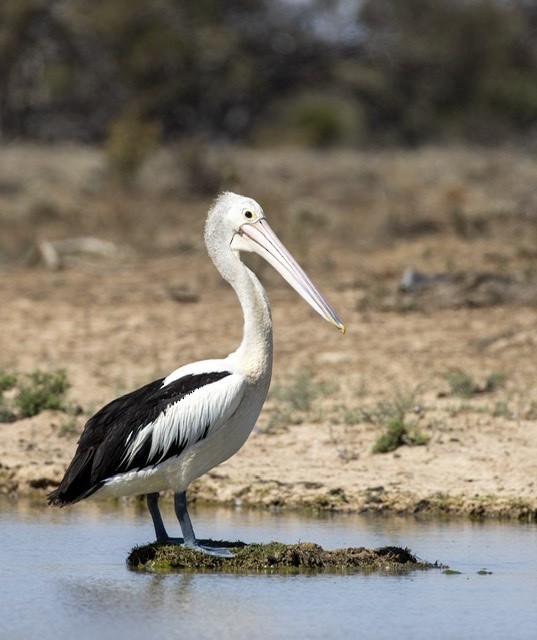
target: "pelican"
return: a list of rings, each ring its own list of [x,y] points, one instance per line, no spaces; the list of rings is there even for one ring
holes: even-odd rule
[[[124,496],[145,495],[158,542],[174,542],[212,555],[227,556],[233,554],[227,549],[204,544],[197,540],[187,509],[186,491],[191,482],[234,455],[246,441],[256,422],[267,395],[272,374],[273,344],[271,311],[265,291],[256,276],[240,259],[241,252],[254,252],[268,261],[321,316],[344,333],[345,327],[329,304],[271,229],[259,204],[251,198],[225,191],[215,201],[208,214],[205,227],[205,241],[208,252],[218,271],[236,292],[244,315],[243,337],[238,349],[225,358],[199,361],[180,367],[166,377],[149,383],[110,402],[93,415],[86,423],[75,453],[59,486],[47,496],[49,504],[63,506],[91,497],[99,499]],[[182,538],[169,538],[159,508],[160,491],[173,491],[175,512],[182,532]]]

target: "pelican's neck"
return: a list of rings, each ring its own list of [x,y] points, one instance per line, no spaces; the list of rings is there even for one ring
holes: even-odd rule
[[[256,275],[239,260],[237,261],[241,268],[241,286],[237,287],[232,283],[240,302],[243,311],[244,319],[243,339],[236,353],[246,370],[255,377],[268,373],[270,377],[272,367],[273,347],[272,320],[270,306],[265,292]]]
[[[263,287],[255,275],[240,259],[238,253],[233,251],[228,245],[224,250],[216,252],[209,250],[212,259],[221,275],[234,289],[240,302],[244,317],[244,326],[242,342],[239,347],[232,355],[237,360],[247,376],[254,381],[267,375],[270,381],[272,366],[273,349],[272,320],[269,302]]]

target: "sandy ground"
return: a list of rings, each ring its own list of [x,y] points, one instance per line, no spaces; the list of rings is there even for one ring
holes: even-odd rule
[[[282,413],[285,401],[273,391],[252,436],[237,455],[192,485],[190,498],[237,504],[341,510],[449,513],[537,519],[537,400],[535,370],[537,347],[534,267],[534,217],[521,243],[505,242],[505,228],[471,241],[454,233],[410,234],[387,244],[370,240],[359,254],[360,243],[343,244],[337,232],[310,252],[293,243],[292,232],[284,233],[286,245],[297,254],[348,326],[344,336],[324,322],[275,274],[262,268],[262,276],[272,303],[275,332],[274,390],[288,388],[307,370],[320,391],[307,411]],[[45,494],[57,485],[75,449],[78,436],[91,413],[116,396],[195,359],[227,355],[241,339],[242,319],[235,295],[220,282],[199,240],[206,201],[188,205],[197,215],[190,249],[163,251],[165,230],[153,254],[143,257],[136,247],[123,256],[72,264],[60,270],[8,261],[0,272],[0,310],[2,333],[0,368],[20,372],[65,367],[70,381],[69,401],[78,414],[47,411],[31,418],[0,424],[0,492],[12,495]],[[390,453],[372,454],[372,447],[382,428],[363,417],[398,393],[413,395],[408,417],[429,439],[425,446],[402,446]],[[438,272],[451,260],[457,262],[451,273],[477,273],[485,266],[500,265],[491,287],[455,283],[447,293],[433,287],[410,297],[397,291],[397,282],[408,264]],[[456,368],[474,378],[477,391],[466,399],[454,394],[445,376]],[[525,286],[521,298],[498,290],[506,273]],[[501,373],[502,384],[487,391],[486,380],[492,373]],[[46,224],[38,228],[36,237],[43,240]]]

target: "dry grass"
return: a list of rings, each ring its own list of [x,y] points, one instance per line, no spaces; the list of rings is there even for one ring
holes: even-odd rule
[[[306,152],[301,150],[199,149],[194,154],[191,141],[184,151],[179,147],[159,150],[148,158],[136,181],[128,188],[120,188],[111,176],[104,152],[86,147],[6,146],[0,154],[0,223],[10,242],[1,244],[0,264],[19,263],[36,240],[55,240],[66,237],[94,235],[130,248],[136,256],[176,255],[178,251],[202,251],[200,240],[205,211],[214,194],[200,195],[204,191],[192,185],[192,167],[189,158],[196,156],[196,174],[210,173],[214,190],[229,188],[252,195],[262,203],[275,228],[306,262],[320,261],[325,268],[341,271],[345,285],[359,288],[401,272],[409,264],[426,272],[481,271],[509,274],[522,280],[534,277],[537,240],[536,209],[537,166],[531,156],[511,150],[434,149],[381,152]],[[386,251],[380,270],[367,259],[372,251]]]

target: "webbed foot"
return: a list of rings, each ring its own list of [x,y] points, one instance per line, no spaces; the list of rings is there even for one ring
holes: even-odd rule
[[[192,542],[194,543],[189,543],[185,544],[185,547],[194,550],[198,551],[205,554],[217,557],[228,558],[232,558],[235,554],[230,548],[226,547],[220,547],[203,544],[197,541]]]

